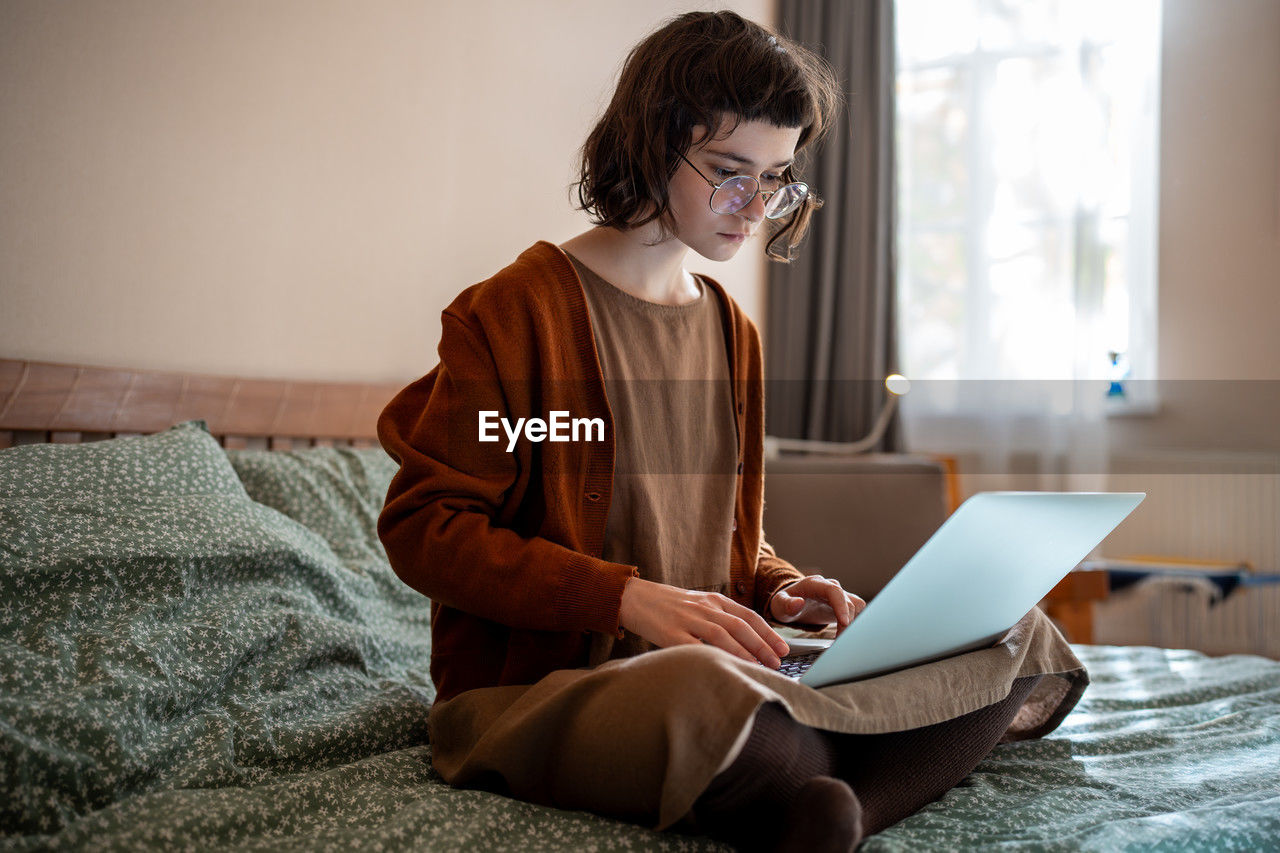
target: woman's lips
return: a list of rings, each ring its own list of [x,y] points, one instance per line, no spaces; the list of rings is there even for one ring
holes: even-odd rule
[[[749,235],[745,233],[730,233],[718,232],[718,235],[732,242],[739,243],[744,242]]]

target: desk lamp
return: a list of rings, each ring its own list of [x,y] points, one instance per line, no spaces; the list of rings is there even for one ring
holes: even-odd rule
[[[889,393],[871,430],[864,438],[851,442],[839,442],[766,436],[764,440],[766,458],[775,458],[783,451],[815,453],[837,455],[856,455],[872,449],[880,442],[896,409],[898,398],[909,391],[910,381],[900,374],[892,374],[886,377],[884,384]]]

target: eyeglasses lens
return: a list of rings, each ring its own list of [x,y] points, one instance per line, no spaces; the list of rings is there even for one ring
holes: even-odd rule
[[[758,184],[750,177],[740,176],[731,179],[722,184],[713,194],[711,200],[711,209],[718,214],[728,214],[737,212],[750,203],[758,188]]]
[[[798,207],[808,194],[808,186],[802,183],[792,183],[782,187],[770,197],[765,207],[765,216],[770,219],[778,219],[788,214]]]

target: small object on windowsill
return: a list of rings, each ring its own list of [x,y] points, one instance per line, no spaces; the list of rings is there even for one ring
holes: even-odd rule
[[[1126,353],[1117,351],[1109,351],[1108,355],[1110,366],[1108,373],[1110,381],[1107,393],[1108,399],[1124,399],[1126,396],[1125,381],[1129,378],[1130,370]]]
[[[1159,411],[1158,402],[1155,398],[1155,383],[1150,381],[1146,382],[1131,382],[1132,370],[1127,353],[1120,351],[1108,351],[1109,365],[1107,371],[1108,383],[1104,401],[1104,414],[1110,418],[1147,417],[1156,415]]]

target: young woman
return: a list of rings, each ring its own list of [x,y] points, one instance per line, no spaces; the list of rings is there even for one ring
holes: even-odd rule
[[[596,226],[559,246],[539,242],[490,279],[463,291],[443,313],[438,366],[391,401],[378,424],[382,444],[399,463],[378,528],[399,577],[432,599],[432,676],[439,692],[430,719],[434,765],[450,783],[491,787],[525,799],[669,826],[684,819],[739,843],[843,850],[938,795],[932,788],[877,806],[877,781],[841,755],[873,754],[880,744],[846,741],[802,723],[833,719],[828,699],[774,672],[788,646],[769,622],[845,628],[865,604],[833,580],[803,574],[775,554],[762,535],[763,389],[759,336],[754,325],[715,281],[684,269],[690,253],[725,261],[759,238],[771,257],[789,259],[820,202],[798,175],[796,156],[820,140],[836,116],[839,86],[814,54],[730,12],[682,14],[641,42],[628,57],[613,100],[583,147],[578,197]],[[966,774],[1006,730],[1031,685],[1020,682],[984,725],[982,743],[958,750],[948,788]]]

